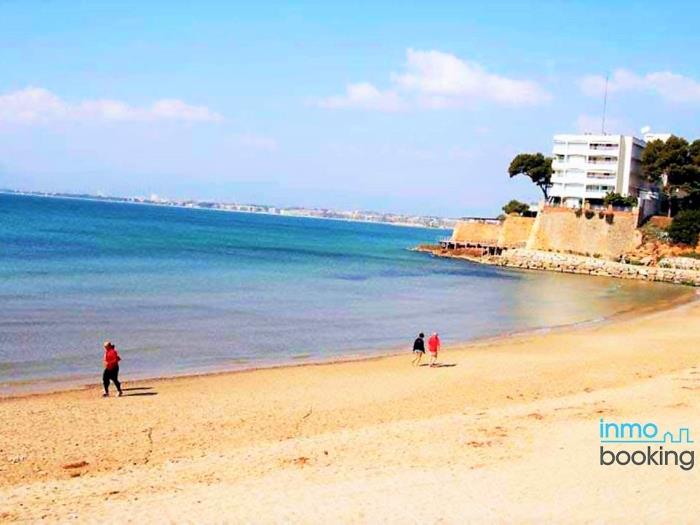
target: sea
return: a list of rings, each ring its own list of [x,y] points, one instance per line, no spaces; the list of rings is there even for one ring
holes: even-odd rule
[[[670,285],[552,273],[517,271],[434,257],[411,249],[449,235],[449,231],[379,224],[73,199],[0,194],[0,394],[57,389],[99,382],[105,340],[113,341],[122,356],[121,375],[124,380],[357,358],[405,351],[408,364],[412,342],[419,332],[438,332],[445,344],[573,324],[601,321],[617,314],[681,297],[688,290]]]

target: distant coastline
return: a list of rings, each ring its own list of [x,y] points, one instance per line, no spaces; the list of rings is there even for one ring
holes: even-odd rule
[[[87,201],[105,202],[191,209],[241,213],[334,220],[353,222],[372,223],[409,227],[437,229],[452,229],[456,223],[457,219],[426,216],[373,212],[375,211],[341,211],[322,208],[280,207],[268,205],[247,204],[205,201],[134,197],[106,196],[87,194],[77,194],[57,192],[26,191],[2,188],[0,193],[9,195],[80,200]]]

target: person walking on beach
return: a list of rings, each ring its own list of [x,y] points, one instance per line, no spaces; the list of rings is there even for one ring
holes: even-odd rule
[[[108,341],[104,343],[105,354],[104,357],[104,363],[103,380],[104,392],[103,397],[109,397],[109,386],[111,380],[114,383],[118,392],[118,396],[122,397],[121,385],[118,378],[120,357],[114,346],[111,342]]]
[[[433,332],[431,336],[428,341],[428,345],[430,354],[430,362],[429,360],[430,367],[436,366],[438,353],[441,343],[437,332]]]
[[[412,366],[418,366],[422,358],[425,353],[424,338],[424,334],[421,332],[414,342],[413,347],[414,358],[412,361]]]

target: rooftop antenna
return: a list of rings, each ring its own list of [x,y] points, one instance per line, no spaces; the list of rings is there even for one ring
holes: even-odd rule
[[[605,82],[604,99],[603,104],[602,127],[602,134],[605,135],[605,124],[606,120],[607,102],[608,91],[609,73],[606,74]]]

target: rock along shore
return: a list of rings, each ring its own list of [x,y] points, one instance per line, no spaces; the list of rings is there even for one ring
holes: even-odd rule
[[[445,250],[438,246],[419,246],[415,250],[433,254],[434,256],[463,259],[478,263],[519,269],[553,271],[558,272],[662,282],[700,287],[700,273],[699,266],[691,263],[682,264],[677,261],[660,262],[659,266],[646,266],[617,262],[604,259],[571,254],[566,254],[523,249],[504,250],[501,255],[476,255],[468,250]]]

